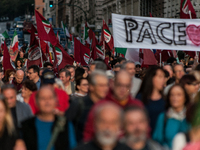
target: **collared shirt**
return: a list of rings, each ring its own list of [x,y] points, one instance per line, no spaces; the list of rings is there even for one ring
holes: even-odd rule
[[[41,85],[41,79],[39,78],[40,79],[36,82],[37,90],[39,90]]]

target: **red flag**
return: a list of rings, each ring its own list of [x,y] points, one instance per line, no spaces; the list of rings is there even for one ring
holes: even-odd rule
[[[71,57],[69,55],[58,42],[55,46],[54,56],[57,56],[57,62],[58,68],[59,70],[63,68],[68,64],[73,65],[74,59]]]
[[[149,49],[143,49],[143,55],[144,61],[144,65],[157,65],[157,61],[155,57],[153,52]]]
[[[41,59],[41,50],[39,45],[38,40],[35,35],[36,32],[37,34],[37,32],[36,28],[32,25],[31,31],[30,44],[30,48],[28,52],[27,68],[32,65],[40,65],[41,62],[42,64]]]
[[[37,10],[35,10],[36,22],[37,24],[38,36],[40,39],[41,40],[47,41],[51,42],[52,45],[56,45],[57,44],[57,40],[51,25]]]
[[[5,40],[4,43],[4,51],[3,64],[4,72],[9,69],[14,70],[15,70],[15,68],[12,64],[12,59],[11,61],[10,55],[8,51],[8,50]]]
[[[81,62],[81,53],[80,55],[81,51],[79,41],[78,42],[77,38],[74,37],[74,60],[79,63]]]
[[[74,39],[74,53],[75,61],[81,63],[81,65],[87,65],[89,64],[90,56],[90,49],[86,46],[83,45],[80,41],[75,38]]]
[[[196,17],[196,13],[194,9],[190,0],[181,0],[180,9],[180,18],[185,19],[195,19]],[[191,13],[191,17],[193,18],[190,18],[190,15],[189,10]]]
[[[153,17],[150,11],[149,13],[150,17]]]
[[[112,36],[110,31],[105,21],[103,19],[103,24],[101,36],[101,41],[105,41],[106,46],[108,47],[110,51],[112,51],[114,47],[114,43],[113,36]]]
[[[94,62],[95,59],[97,59],[97,50],[96,46],[98,42],[95,36],[96,35],[92,36],[92,41],[91,47],[92,49],[91,58]]]

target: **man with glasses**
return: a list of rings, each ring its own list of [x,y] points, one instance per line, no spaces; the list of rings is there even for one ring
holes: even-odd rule
[[[38,66],[37,65],[33,65],[28,68],[28,71],[27,75],[29,79],[33,81],[36,85],[38,90],[40,89],[41,84],[41,80],[39,76],[39,71],[40,71]]]
[[[164,95],[167,95],[169,90],[174,84],[178,84],[180,80],[183,76],[184,74],[185,76],[185,73],[183,65],[179,64],[176,64],[173,69],[173,74],[175,78],[175,82],[172,83],[167,86],[164,90]]]
[[[96,104],[93,109],[89,113],[87,121],[85,125],[84,136],[84,141],[88,141],[92,139],[94,135],[93,120],[94,122],[94,108],[101,104],[102,103],[109,101],[110,101],[116,104],[122,108],[123,109],[131,105],[141,107],[143,107],[143,103],[138,100],[132,98],[130,94],[131,84],[132,78],[130,74],[124,70],[120,70],[116,75],[114,81],[111,86],[111,89],[105,99]]]

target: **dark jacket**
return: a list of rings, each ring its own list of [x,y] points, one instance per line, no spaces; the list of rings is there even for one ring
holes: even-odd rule
[[[98,144],[95,143],[97,142],[92,141],[88,143],[78,147],[75,149],[73,150],[102,150]],[[118,142],[114,148],[111,150],[131,150],[131,148],[130,148],[124,144]]]
[[[28,150],[37,150],[38,145],[37,144],[37,133],[36,129],[35,122],[36,117],[34,117],[27,120],[22,123],[22,137],[25,142],[27,149]],[[68,126],[68,120],[65,124],[63,132],[60,132],[54,145],[55,149],[56,150],[69,150],[70,148],[69,149]],[[59,120],[57,119],[59,118],[55,117],[55,120],[53,124],[52,133],[54,129],[57,121]]]
[[[30,106],[28,104],[18,101],[16,103],[16,112],[17,120],[18,128],[22,127],[21,126],[21,122],[27,119],[32,117],[33,116]]]
[[[8,134],[8,131],[6,127],[5,130],[3,132],[2,136],[0,138],[0,150],[13,150],[13,148],[15,145],[16,139],[17,141],[17,137],[16,133],[14,133],[11,135]]]
[[[68,119],[73,122],[76,134],[77,142],[81,142],[83,137],[83,131],[84,127],[88,114],[90,110],[94,104],[89,95],[86,96],[80,99],[80,97],[73,100],[72,100],[69,108],[66,112],[65,114]]]
[[[111,89],[105,99],[100,101],[96,103],[92,109],[90,111],[88,115],[87,120],[85,123],[84,130],[84,139],[82,139],[86,142],[91,140],[94,136],[94,128],[93,124],[94,120],[94,112],[95,108],[99,106],[100,104],[108,102],[112,102],[116,104],[123,109],[127,108],[126,107],[131,105],[141,107],[143,108],[144,107],[141,101],[140,101],[136,99],[131,98],[130,94],[128,97],[128,100],[126,104],[123,105],[119,103],[120,102],[116,100],[113,95],[113,91],[112,93]]]

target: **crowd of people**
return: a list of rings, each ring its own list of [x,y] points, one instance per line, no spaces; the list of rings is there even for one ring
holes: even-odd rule
[[[200,64],[197,63],[196,58],[186,65],[182,62],[178,63],[175,58],[169,58],[173,61],[167,63],[163,66],[149,66],[146,68],[142,68],[140,62],[133,62],[121,57],[116,58],[110,57],[109,68],[103,60],[98,59],[91,62],[88,66],[74,65],[67,65],[59,70],[58,74],[55,74],[52,62],[44,62],[43,68],[33,65],[26,68],[23,51],[15,63],[17,70],[6,70],[0,69],[0,149],[3,150],[99,150],[198,150],[200,147],[200,87]]]

